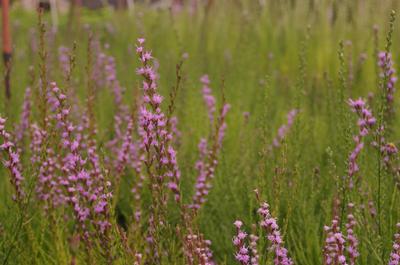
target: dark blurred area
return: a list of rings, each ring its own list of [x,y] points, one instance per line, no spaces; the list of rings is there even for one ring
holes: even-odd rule
[[[105,1],[99,0],[82,0],[82,5],[86,7],[91,9],[95,9],[104,7],[104,5],[112,6],[116,8],[126,8],[128,5],[128,1],[126,0],[109,0]]]
[[[151,4],[155,4],[163,2],[163,0],[147,0],[149,1],[143,0],[10,0],[11,4],[16,3],[21,3],[23,7],[30,8],[35,8],[40,7],[47,11],[49,11],[52,5],[56,4],[57,6],[61,6],[66,7],[71,5],[77,5],[85,7],[91,9],[97,9],[105,7],[113,7],[117,9],[122,9],[126,8],[135,3],[140,3],[147,2]],[[171,2],[181,2],[184,0],[174,0]]]

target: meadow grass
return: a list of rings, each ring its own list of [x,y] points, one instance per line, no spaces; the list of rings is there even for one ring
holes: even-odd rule
[[[132,13],[107,9],[96,11],[83,10],[78,22],[70,28],[67,16],[61,16],[59,28],[52,34],[50,15],[43,15],[46,29],[47,81],[56,81],[60,88],[74,87],[83,107],[88,94],[87,55],[89,32],[98,40],[104,53],[115,57],[118,80],[125,89],[123,102],[131,107],[141,92],[142,79],[135,73],[140,64],[135,53],[137,38],[144,37],[159,66],[159,93],[165,97],[162,110],[167,110],[170,92],[176,81],[176,65],[182,61],[182,81],[175,100],[175,114],[179,120],[178,128],[182,135],[176,147],[181,174],[180,186],[183,203],[191,203],[197,175],[194,166],[198,157],[198,144],[201,138],[209,136],[210,126],[202,96],[200,77],[207,73],[219,108],[224,96],[231,107],[226,119],[227,127],[210,193],[194,222],[205,238],[211,240],[214,260],[219,264],[235,264],[235,250],[232,239],[236,232],[233,223],[239,219],[243,221],[245,230],[251,231],[251,224],[261,221],[256,211],[259,207],[254,190],[270,205],[272,215],[276,217],[289,255],[296,264],[324,264],[324,225],[330,225],[337,209],[343,233],[346,219],[346,203],[355,202],[354,214],[357,224],[354,231],[359,243],[357,264],[387,264],[400,215],[397,174],[385,169],[381,154],[371,144],[375,139],[373,133],[365,138],[365,145],[358,158],[360,182],[355,189],[349,190],[345,184],[349,156],[354,148],[353,136],[358,132],[357,117],[348,104],[348,99],[368,98],[370,92],[374,95],[368,103],[373,114],[386,128],[385,139],[398,146],[399,128],[397,124],[399,94],[394,93],[393,116],[390,120],[383,117],[385,98],[381,88],[388,82],[379,75],[377,52],[389,49],[396,70],[400,60],[398,20],[394,20],[391,33],[391,13],[399,11],[400,1],[305,1],[239,1],[219,0],[207,13],[202,6],[192,14],[186,10],[175,13],[138,4]],[[74,249],[70,233],[74,228],[70,221],[63,222],[64,209],[55,212],[57,227],[51,227],[51,221],[35,197],[36,167],[29,162],[30,151],[22,153],[24,184],[30,197],[26,204],[19,205],[11,199],[14,193],[6,167],[1,169],[0,194],[0,261],[4,264],[71,264],[71,257],[76,255],[78,264],[130,264],[134,263],[123,250],[122,240],[115,240],[113,262],[94,253],[95,260],[88,261],[83,246]],[[35,92],[39,86],[40,71],[38,18],[36,13],[30,13],[14,7],[11,14],[14,49],[12,76],[12,97],[10,103],[0,93],[2,117],[7,117],[7,129],[12,132],[20,117],[25,89],[29,85]],[[116,109],[110,90],[103,89],[98,91],[93,110],[98,129],[97,142],[100,157],[109,152],[106,145],[113,135],[113,119]],[[166,249],[161,260],[142,263],[187,264],[179,235],[175,235],[175,226],[181,225],[179,206],[169,202],[166,218],[170,227],[161,237]],[[120,195],[112,212],[113,226],[120,217],[129,222],[134,211],[131,189],[136,178],[130,169],[121,176]],[[65,81],[58,59],[59,46],[74,47],[75,67],[69,84]],[[292,108],[300,111],[278,148],[270,148],[280,126],[286,123],[286,115]],[[260,264],[273,264],[266,239],[259,242]],[[138,252],[145,252],[144,233],[132,242]],[[145,212],[151,201],[151,193],[145,189],[143,193],[143,208]],[[32,120],[40,120],[39,106],[33,103]],[[256,229],[262,239],[266,233]],[[392,159],[396,164],[399,158],[396,154]],[[23,146],[29,150],[28,140]],[[337,199],[341,206],[334,206]]]

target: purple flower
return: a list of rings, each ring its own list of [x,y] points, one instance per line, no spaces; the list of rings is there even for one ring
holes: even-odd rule
[[[278,129],[278,133],[276,137],[273,139],[272,144],[269,148],[269,149],[271,152],[273,148],[275,148],[279,147],[281,143],[282,143],[292,126],[295,118],[299,112],[297,109],[292,109],[287,115],[287,123],[283,125]]]
[[[214,118],[214,114],[216,110],[216,102],[215,98],[212,94],[212,91],[210,87],[209,88],[210,81],[208,75],[203,75],[200,79],[200,80],[203,85],[202,91],[203,95],[203,99],[206,105],[208,110],[208,114],[211,126],[213,124]]]
[[[19,203],[25,197],[25,193],[23,187],[23,183],[24,178],[22,174],[22,168],[20,160],[20,156],[18,150],[14,150],[16,145],[11,141],[11,135],[5,129],[5,125],[6,119],[0,117],[0,136],[4,142],[0,146],[0,150],[4,152],[7,157],[3,163],[5,167],[9,170],[11,176],[10,180],[16,192],[15,198]]]
[[[24,137],[27,133],[28,128],[29,129],[30,125],[31,105],[31,91],[30,87],[26,87],[22,110],[20,121],[20,123],[16,129],[16,139],[15,139],[17,143],[21,143],[22,142]]]
[[[165,114],[161,111],[160,107],[163,97],[157,92],[157,74],[149,64],[153,57],[141,46],[144,42],[144,39],[138,39],[137,51],[139,58],[142,63],[142,67],[138,68],[137,73],[143,77],[143,101],[145,104],[141,106],[139,116],[139,133],[141,137],[143,149],[149,154],[147,157],[151,157],[160,164],[159,169],[163,168],[164,173],[160,175],[156,173],[150,175],[151,179],[159,175],[158,177],[163,184],[166,178],[170,178],[170,183],[168,186],[174,194],[176,202],[179,202],[181,197],[179,188],[180,172],[177,162],[176,153],[172,145],[171,140],[173,136],[170,130],[167,126],[169,123]],[[176,185],[171,185],[172,182]]]
[[[262,221],[260,222],[260,226],[265,230],[267,234],[267,238],[271,243],[271,250],[274,251],[274,265],[293,265],[293,261],[288,257],[288,253],[287,249],[283,247],[283,242],[276,219],[271,216],[269,209],[269,204],[263,202],[258,210],[259,215],[262,217]]]
[[[379,52],[378,57],[378,65],[381,69],[381,77],[385,79],[386,83],[382,85],[385,93],[387,105],[387,109],[388,113],[393,113],[394,111],[393,107],[393,103],[395,88],[395,83],[397,82],[397,78],[395,75],[395,70],[393,64],[392,55],[385,52]]]
[[[217,264],[213,261],[213,254],[210,248],[211,244],[211,240],[205,240],[202,234],[194,234],[190,227],[188,233],[185,237],[183,244],[184,244],[185,254],[188,264],[198,264],[213,265]]]
[[[68,77],[70,74],[70,60],[69,53],[71,52],[70,49],[64,46],[60,46],[58,50],[58,57],[59,63],[61,67],[62,71],[64,75],[64,78],[68,78]]]
[[[394,236],[394,240],[392,248],[392,252],[391,252],[388,264],[391,265],[399,265],[400,263],[400,223],[397,223],[397,231]]]
[[[259,238],[259,237],[253,234],[250,234],[250,242],[249,246],[252,255],[250,264],[253,265],[259,265],[259,256],[257,248],[257,242]]]
[[[198,174],[195,186],[195,192],[193,198],[193,202],[188,206],[196,211],[206,202],[206,198],[212,186],[211,181],[214,177],[215,172],[218,162],[217,158],[222,146],[222,142],[224,138],[227,126],[225,120],[231,105],[225,102],[219,112],[219,116],[217,122],[216,130],[212,129],[211,134],[215,133],[216,135],[212,139],[216,142],[209,143],[206,139],[202,138],[198,146],[199,152],[199,159],[195,164]],[[203,83],[203,97],[205,90],[207,92],[205,98],[206,103],[208,107],[209,116],[211,124],[214,120],[215,104],[215,100],[211,93],[211,89],[208,87],[209,81],[208,76],[204,75],[201,79]]]
[[[245,241],[247,237],[247,233],[246,233],[240,229],[243,223],[241,221],[237,220],[237,221],[233,222],[237,229],[237,235],[235,236],[234,237],[232,241],[237,250],[235,254],[235,258],[239,263],[243,265],[250,264],[250,257],[248,248],[245,244]]]
[[[332,224],[330,227],[326,226],[324,230],[327,235],[326,236],[324,248],[324,264],[339,264],[343,265],[347,264],[346,259],[344,255],[345,247],[345,239],[343,235],[339,229],[337,217],[332,220]]]
[[[238,230],[239,229],[240,229],[243,224],[242,221],[238,220],[237,219],[234,223],[234,224]]]
[[[367,105],[363,99],[360,98],[354,101],[350,99],[348,102],[353,112],[354,112],[358,115],[358,119],[357,124],[359,128],[358,134],[353,137],[354,142],[355,146],[353,150],[349,156],[348,163],[348,185],[351,190],[354,186],[354,178],[359,170],[359,167],[357,163],[357,159],[363,148],[364,147],[363,138],[369,134],[371,129],[376,124],[376,120],[369,109]]]
[[[354,228],[356,224],[355,217],[354,219],[353,213],[352,215],[354,205],[353,203],[349,203],[348,205],[349,213],[347,217],[346,229],[347,233],[347,239],[348,245],[347,249],[349,258],[349,263],[350,265],[354,265],[356,262],[357,257],[359,256],[358,247],[358,241],[354,233]]]
[[[352,108],[354,112],[362,110],[364,108],[365,104],[364,100],[361,98],[360,98],[356,100],[349,99],[348,104],[349,102],[349,104]]]

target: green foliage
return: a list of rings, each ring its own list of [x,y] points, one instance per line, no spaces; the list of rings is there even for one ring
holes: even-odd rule
[[[357,235],[360,241],[360,256],[358,264],[387,264],[396,223],[400,220],[399,195],[391,174],[378,172],[382,167],[369,138],[360,159],[363,192],[345,193],[342,178],[346,173],[346,162],[353,145],[351,137],[356,129],[356,120],[346,103],[348,98],[366,97],[370,91],[375,94],[373,113],[380,116],[380,86],[376,76],[376,50],[391,49],[396,68],[400,63],[400,28],[390,18],[391,10],[399,11],[400,1],[357,0],[351,1],[300,0],[296,1],[240,1],[218,0],[207,14],[201,5],[195,14],[184,12],[173,14],[168,10],[152,8],[138,4],[132,13],[107,9],[99,11],[82,10],[79,25],[70,29],[67,15],[61,17],[57,33],[52,34],[50,14],[44,14],[47,31],[46,43],[48,54],[48,80],[56,80],[60,87],[67,85],[57,61],[58,47],[62,45],[72,48],[76,41],[75,62],[76,66],[71,81],[82,99],[88,94],[86,78],[88,31],[83,24],[88,24],[101,43],[109,46],[107,53],[116,57],[118,78],[126,90],[125,103],[132,102],[140,81],[135,72],[138,62],[134,51],[136,38],[144,36],[159,64],[161,94],[167,97],[175,83],[175,65],[181,61],[184,53],[189,55],[182,65],[183,80],[175,101],[176,110],[182,135],[178,151],[178,160],[182,173],[183,200],[189,203],[197,175],[194,166],[198,156],[197,143],[209,131],[206,108],[202,102],[200,76],[207,73],[212,81],[211,86],[221,98],[221,82],[225,82],[224,95],[232,107],[227,119],[228,129],[213,185],[207,201],[199,216],[199,227],[204,236],[212,241],[212,249],[218,264],[233,264],[235,251],[231,241],[235,231],[233,222],[240,218],[248,227],[259,220],[256,213],[258,207],[253,190],[257,188],[262,196],[271,206],[272,213],[278,218],[289,254],[297,264],[322,264],[323,226],[331,223],[333,199],[338,194],[345,203],[351,198],[356,201]],[[61,215],[48,220],[35,200],[31,200],[26,208],[21,209],[11,200],[12,188],[8,180],[8,172],[2,168],[0,182],[0,263],[5,264],[70,264],[72,250]],[[25,89],[30,83],[29,67],[33,65],[35,80],[39,75],[40,66],[37,15],[16,8],[11,11],[14,48],[12,78],[12,99],[9,105],[0,106],[1,113],[7,113],[9,124],[18,121]],[[110,122],[113,118],[114,109],[109,91],[101,91],[97,100],[95,114],[99,130],[99,142],[101,146],[110,138]],[[280,125],[286,122],[286,113],[293,108],[300,108],[300,113],[286,139],[278,149],[267,151]],[[132,215],[130,190],[132,182],[128,173],[122,180],[120,209],[124,215]],[[164,243],[170,245],[171,253],[163,264],[185,264],[175,235],[169,235]],[[390,142],[398,143],[400,126],[394,121],[391,125]],[[379,217],[373,219],[368,213],[368,201],[373,201],[379,208]],[[179,213],[173,209],[170,218],[174,224]],[[78,264],[85,264],[85,256],[78,254]],[[399,96],[395,94],[395,109],[398,114]],[[379,26],[376,40],[373,29],[374,25]],[[125,264],[123,256],[114,264]],[[25,168],[24,173],[29,176],[30,168]],[[245,111],[250,113],[248,120],[244,117]],[[0,101],[6,100],[2,91]],[[266,254],[266,247],[260,254]]]

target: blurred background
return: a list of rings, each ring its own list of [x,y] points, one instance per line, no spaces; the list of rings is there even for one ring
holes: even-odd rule
[[[384,50],[389,38],[393,44],[390,49],[396,70],[400,61],[400,29],[397,17],[392,34],[388,38],[390,13],[400,10],[400,0],[152,0],[54,0],[42,1],[10,1],[8,28],[10,43],[3,43],[3,53],[13,53],[10,79],[11,98],[7,101],[4,82],[0,86],[0,113],[6,113],[10,124],[19,120],[26,87],[38,88],[41,67],[45,60],[48,81],[57,81],[60,87],[73,87],[77,94],[75,103],[84,107],[87,93],[87,67],[89,58],[93,58],[93,67],[103,69],[96,64],[98,59],[106,57],[115,61],[116,77],[122,87],[124,104],[133,105],[134,93],[140,94],[140,79],[134,72],[139,63],[135,51],[137,37],[146,37],[146,47],[152,51],[159,76],[160,93],[167,98],[176,80],[176,65],[183,60],[182,75],[182,87],[177,96],[176,111],[182,136],[179,143],[178,158],[182,172],[182,188],[185,201],[190,201],[196,179],[195,163],[198,158],[197,144],[201,138],[207,136],[210,127],[201,93],[200,77],[204,74],[210,75],[212,89],[218,99],[224,95],[232,107],[227,119],[228,129],[212,190],[198,220],[203,234],[213,242],[212,248],[219,264],[233,264],[235,251],[232,245],[233,221],[239,218],[248,224],[257,222],[256,207],[253,190],[258,187],[263,198],[267,200],[282,225],[282,232],[291,255],[298,264],[322,264],[323,226],[330,223],[332,215],[332,199],[336,194],[337,178],[345,174],[356,121],[346,103],[347,98],[378,98],[380,94],[377,52]],[[381,235],[376,232],[375,223],[363,209],[359,213],[362,222],[359,228],[361,257],[359,264],[383,264],[391,249],[391,240],[400,212],[393,182],[387,177],[383,219],[386,225]],[[112,135],[113,114],[116,110],[110,89],[99,84],[96,106],[96,120],[99,126],[99,144],[102,148]],[[376,157],[371,151],[369,156],[362,157],[363,178],[367,180],[366,192],[360,195],[365,202],[376,201],[377,179],[375,175]],[[266,151],[282,124],[286,124],[286,115],[293,107],[302,111],[290,135],[280,149],[271,154]],[[121,213],[127,216],[132,212],[130,195],[133,179],[129,174],[122,182],[123,194],[129,194],[117,203]],[[70,81],[64,80],[65,49],[73,55],[75,67]],[[12,225],[13,221],[5,207],[0,207],[0,219]],[[16,264],[24,264],[21,260],[31,258],[29,251],[22,251],[15,255]],[[400,137],[400,126],[393,124],[391,139],[398,145]],[[178,215],[172,208],[171,223],[177,223]],[[0,193],[10,197],[10,188],[2,188]],[[399,92],[395,96],[395,108],[399,111]],[[7,76],[7,67],[2,64],[0,71]],[[45,59],[39,57],[44,50],[47,55]],[[39,15],[37,8],[42,7],[43,13]],[[90,49],[89,36],[93,37]],[[105,70],[99,76],[107,76]]]

